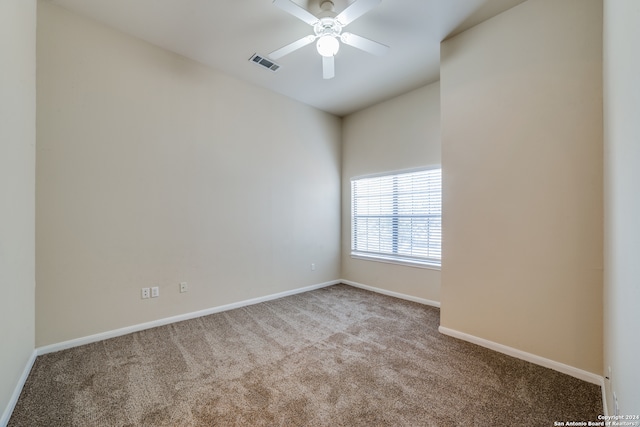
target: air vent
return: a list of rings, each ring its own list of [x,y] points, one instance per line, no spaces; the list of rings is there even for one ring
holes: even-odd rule
[[[249,60],[250,61],[254,63],[270,70],[275,73],[280,67],[281,66],[272,61],[267,59],[264,57],[257,54],[253,54]]]

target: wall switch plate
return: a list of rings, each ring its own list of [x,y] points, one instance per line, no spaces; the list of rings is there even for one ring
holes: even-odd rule
[[[316,265],[317,264],[313,263],[311,265],[311,270],[314,271],[316,270]]]
[[[187,282],[182,282],[178,285],[180,285],[180,289],[179,287],[181,293],[184,293],[188,291],[188,287]]]
[[[150,288],[146,287],[148,288],[142,288],[141,291],[141,297],[142,299],[146,299],[150,298]]]
[[[154,298],[159,297],[159,287],[156,286],[151,288],[151,297]]]

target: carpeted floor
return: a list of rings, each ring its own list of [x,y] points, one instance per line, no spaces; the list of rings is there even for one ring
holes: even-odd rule
[[[338,285],[302,294],[140,332],[38,357],[8,426],[290,426],[553,426],[555,421],[595,421],[602,410],[599,386],[443,335],[437,331],[440,310],[342,285]]]

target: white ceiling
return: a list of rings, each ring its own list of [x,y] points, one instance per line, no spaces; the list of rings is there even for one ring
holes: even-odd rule
[[[439,80],[439,44],[446,37],[471,27],[520,3],[525,0],[382,0],[380,5],[347,26],[346,30],[390,46],[388,53],[380,58],[343,44],[335,59],[335,78],[326,81],[322,77],[322,62],[313,43],[278,60],[281,69],[274,73],[248,61],[254,52],[265,56],[270,52],[313,32],[312,27],[274,6],[271,0],[50,0],[55,4],[207,65],[243,80],[269,89],[328,112],[342,116],[432,82]],[[300,5],[315,14],[319,12],[319,0],[294,0]],[[354,0],[334,0],[335,11],[339,12]]]

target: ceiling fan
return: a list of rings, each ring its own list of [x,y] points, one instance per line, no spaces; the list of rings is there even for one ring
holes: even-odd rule
[[[321,13],[317,17],[307,10],[290,0],[272,0],[276,6],[312,26],[314,31],[314,35],[308,35],[270,53],[268,57],[274,60],[278,59],[317,40],[316,49],[322,57],[324,79],[330,79],[335,76],[334,57],[340,49],[340,42],[375,55],[383,55],[390,47],[358,35],[347,32],[342,32],[343,28],[378,5],[382,0],[356,0],[348,6],[339,14],[335,14],[333,0],[322,0],[320,5]]]

